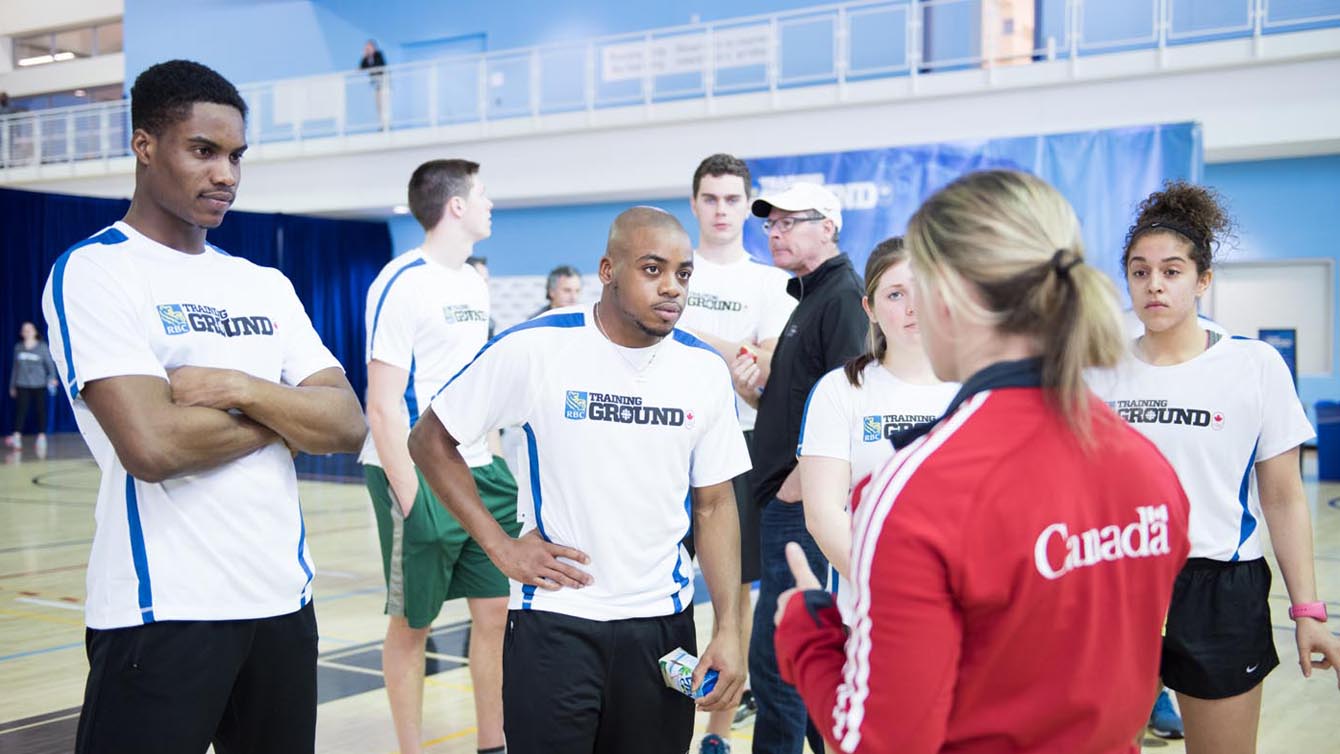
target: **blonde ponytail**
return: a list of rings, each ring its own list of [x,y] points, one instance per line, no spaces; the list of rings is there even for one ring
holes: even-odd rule
[[[906,243],[921,284],[939,289],[940,297],[963,316],[991,324],[1003,333],[1035,336],[1041,349],[1043,389],[1078,437],[1087,442],[1091,434],[1085,368],[1115,366],[1124,348],[1113,283],[1084,260],[1079,223],[1070,205],[1054,188],[1034,176],[1021,172],[997,170],[966,174],[928,199],[909,221]]]

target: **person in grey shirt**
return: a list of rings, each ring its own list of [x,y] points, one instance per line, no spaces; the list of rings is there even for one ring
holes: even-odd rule
[[[12,435],[6,438],[6,445],[16,449],[22,447],[22,431],[30,409],[35,409],[38,429],[37,442],[39,449],[46,444],[47,402],[48,390],[57,384],[58,374],[46,342],[40,339],[36,326],[31,322],[23,322],[20,329],[20,340],[15,346],[9,385],[9,394],[17,403]]]

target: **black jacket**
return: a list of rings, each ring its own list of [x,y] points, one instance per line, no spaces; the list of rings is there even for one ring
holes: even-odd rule
[[[753,498],[757,505],[765,505],[773,498],[787,475],[796,464],[796,452],[804,409],[811,389],[823,375],[865,351],[869,321],[861,305],[864,287],[846,254],[838,254],[807,275],[789,280],[787,291],[800,301],[784,328],[772,357],[771,372],[760,401],[754,432]]]

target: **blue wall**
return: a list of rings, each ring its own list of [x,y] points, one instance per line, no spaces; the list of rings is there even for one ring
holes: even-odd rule
[[[1329,258],[1335,263],[1331,289],[1338,299],[1332,303],[1334,311],[1340,312],[1340,211],[1340,156],[1216,164],[1205,166],[1205,183],[1218,189],[1228,201],[1230,211],[1238,222],[1238,246],[1228,254],[1228,261],[1260,261],[1274,259]],[[1331,377],[1299,377],[1299,392],[1311,416],[1314,403],[1320,400],[1340,400],[1340,327],[1333,327]]]

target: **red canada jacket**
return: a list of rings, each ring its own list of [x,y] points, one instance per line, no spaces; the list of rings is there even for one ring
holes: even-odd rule
[[[935,428],[906,447],[854,492],[852,578],[857,608],[849,637],[827,594],[816,590],[790,602],[775,637],[781,677],[798,688],[814,721],[836,751],[911,754],[934,752],[1108,754],[1139,752],[1135,744],[1156,695],[1161,635],[1174,579],[1187,558],[1188,503],[1177,476],[1156,448],[1094,397],[1090,404],[1094,445],[1087,452],[1038,387],[1037,361],[997,364],[972,377]]]

